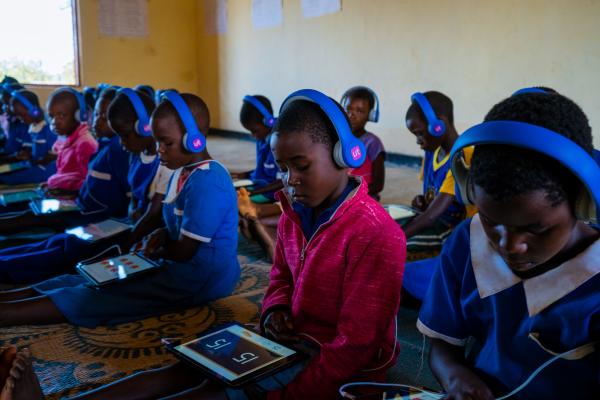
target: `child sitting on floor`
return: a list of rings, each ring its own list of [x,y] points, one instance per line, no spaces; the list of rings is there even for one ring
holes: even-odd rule
[[[52,148],[53,152],[57,154],[56,166],[57,172],[48,178],[45,189],[52,194],[66,194],[70,193],[75,195],[83,183],[88,173],[88,164],[92,155],[98,150],[98,144],[89,132],[87,125],[87,106],[81,94],[72,88],[64,87],[53,92],[48,102],[48,113],[51,123],[52,130],[60,136]]]
[[[197,387],[203,378],[197,371],[183,363],[134,375],[80,396],[79,399],[124,398],[133,391],[141,398],[158,398],[186,390],[185,396],[244,399],[249,391],[263,399],[335,399],[339,385],[352,380],[383,380],[387,369],[392,366],[399,350],[395,336],[405,252],[405,239],[401,230],[378,203],[369,196],[366,184],[348,176],[346,166],[364,147],[353,137],[343,109],[333,100],[316,91],[303,90],[294,93],[284,102],[272,141],[276,161],[284,171],[287,191],[277,193],[283,209],[270,285],[264,299],[261,325],[265,334],[279,341],[311,341],[320,350],[310,359],[244,390],[229,390],[223,395],[222,389],[209,385],[191,391],[186,389]],[[32,370],[27,370],[22,381],[10,380],[10,390],[31,390],[32,399],[39,388]],[[333,155],[334,146],[340,141],[343,148],[342,159]],[[27,352],[21,352],[19,365],[29,359]]]
[[[361,140],[365,146],[367,155],[365,161],[361,167],[348,170],[352,175],[359,176],[365,180],[368,186],[370,195],[377,200],[380,198],[379,193],[383,190],[385,181],[385,165],[384,165],[386,154],[381,140],[373,133],[366,131],[365,127],[367,122],[378,122],[379,118],[379,103],[377,95],[372,89],[362,86],[356,86],[347,90],[342,97],[341,104],[348,116],[350,123],[353,135]]]
[[[158,229],[144,239],[143,252],[147,257],[164,260],[162,266],[153,273],[125,283],[97,289],[88,285],[86,279],[79,275],[63,275],[24,289],[0,293],[0,313],[5,313],[0,325],[44,324],[68,321],[76,325],[91,327],[117,324],[195,306],[230,294],[239,278],[240,268],[237,259],[237,211],[235,191],[229,174],[221,164],[210,158],[202,132],[208,130],[209,116],[207,107],[201,99],[191,94],[181,95],[168,91],[152,115],[152,132],[159,145],[158,150],[161,161],[166,167],[176,170],[171,179],[163,207],[163,217],[167,228]]]
[[[430,366],[450,399],[490,400],[502,395],[523,399],[598,399],[600,395],[598,341],[600,337],[600,232],[596,224],[600,207],[600,170],[592,158],[592,136],[587,117],[575,103],[560,94],[526,93],[506,99],[493,107],[482,123],[465,132],[454,146],[453,155],[467,146],[475,146],[469,171],[460,160],[454,160],[453,168],[462,199],[477,205],[479,214],[458,226],[445,244],[419,317],[417,328],[431,339]],[[475,341],[476,354],[465,358],[465,345],[470,338]]]
[[[39,104],[38,98],[36,94],[30,91],[22,89],[11,93],[11,111],[19,120],[28,126],[28,134],[30,135],[31,147],[24,148],[25,151],[18,155],[15,160],[30,161],[31,166],[25,169],[0,175],[0,182],[11,185],[27,183],[36,183],[45,182],[50,176],[56,172],[56,155],[51,150],[57,138],[55,133],[51,131],[45,119],[44,113]]]
[[[457,201],[454,192],[454,179],[450,171],[449,154],[454,143],[459,137],[453,123],[453,105],[451,99],[439,92],[431,91],[423,93],[415,93],[412,97],[412,103],[406,112],[406,124],[408,129],[416,138],[419,145],[425,152],[420,177],[423,182],[423,193],[415,197],[412,202],[412,207],[418,210],[419,214],[403,224],[408,240],[407,244],[408,250],[407,257],[408,261],[432,257],[438,254],[444,241],[451,232],[453,228],[465,218],[466,212],[465,207]],[[470,161],[471,149],[465,149],[464,157],[467,163]]]
[[[250,179],[254,183],[250,192],[253,202],[258,203],[272,203],[274,200],[274,193],[283,187],[279,176],[280,172],[276,164],[269,144],[271,131],[275,120],[271,103],[265,96],[257,95],[248,95],[244,97],[242,107],[240,111],[240,121],[244,128],[248,130],[256,141],[256,165],[255,169],[251,171],[231,174],[236,179]]]

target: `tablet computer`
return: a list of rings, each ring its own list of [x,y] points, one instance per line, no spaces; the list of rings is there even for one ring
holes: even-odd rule
[[[76,236],[81,239],[92,243],[104,239],[112,237],[123,232],[131,229],[131,225],[112,219],[108,219],[97,223],[92,223],[84,226],[80,226],[65,230],[65,233]]]
[[[384,207],[391,217],[395,220],[403,219],[413,217],[419,213],[419,212],[411,207],[403,205],[399,205],[387,204],[389,205],[384,205]]]
[[[79,263],[76,267],[77,271],[91,283],[95,286],[103,286],[112,283],[127,280],[160,267],[160,264],[144,257],[138,253],[131,253],[120,256],[103,260],[89,264]]]
[[[7,206],[13,204],[31,201],[32,200],[39,199],[43,198],[43,194],[37,190],[23,190],[21,191],[9,193],[0,194],[0,202],[3,206]]]
[[[249,187],[254,185],[254,183],[252,180],[246,179],[241,179],[239,180],[235,180],[233,183],[235,188]]]
[[[39,215],[55,213],[71,212],[80,210],[80,208],[74,200],[48,199],[38,199],[30,202],[29,204],[31,209],[35,215]]]
[[[220,328],[184,344],[167,344],[167,348],[178,357],[191,364],[230,387],[238,387],[273,374],[304,358],[304,354],[266,338],[243,327],[237,323]]]
[[[29,161],[17,161],[19,162],[14,162],[10,163],[0,164],[0,174],[16,171],[28,168],[30,167],[30,165]]]

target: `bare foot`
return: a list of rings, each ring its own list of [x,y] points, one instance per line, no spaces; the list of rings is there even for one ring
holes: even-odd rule
[[[44,398],[39,382],[32,365],[31,354],[29,349],[24,349],[17,353],[10,370],[9,375],[0,394],[0,400],[43,400]]]
[[[0,356],[0,386],[4,386],[6,380],[9,376],[10,369],[12,368],[13,362],[16,356],[17,352],[17,347],[13,346],[1,349]]]
[[[249,192],[245,188],[241,188],[237,193],[238,201],[238,207],[240,215],[244,218],[253,217],[257,217],[257,211],[255,205],[251,201]]]

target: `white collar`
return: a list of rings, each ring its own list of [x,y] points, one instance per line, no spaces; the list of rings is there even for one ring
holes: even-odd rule
[[[40,132],[46,125],[47,124],[45,120],[42,119],[40,122],[30,124],[28,129],[28,133],[32,133],[36,134]]]
[[[155,154],[147,154],[143,152],[142,151],[139,155],[140,159],[143,164],[148,164],[153,163],[157,156],[156,152]]]
[[[517,284],[523,282],[528,311],[530,316],[534,316],[550,305],[573,291],[600,272],[600,240],[597,240],[581,253],[557,267],[538,276],[524,280],[515,275],[498,253],[493,249],[484,231],[478,214],[472,218],[470,226],[470,241],[471,261],[480,297],[484,298],[496,294]]]
[[[167,204],[173,203],[176,199],[180,191],[177,190],[178,182],[182,172],[185,167],[181,167],[173,172],[167,193],[163,202]],[[187,179],[188,179],[198,170],[210,170],[210,165],[213,160],[206,160],[196,166],[190,173]]]

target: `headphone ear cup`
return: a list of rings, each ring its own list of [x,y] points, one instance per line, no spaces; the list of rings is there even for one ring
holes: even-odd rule
[[[590,196],[586,188],[582,188],[576,199],[575,204],[575,214],[578,220],[581,220],[590,223],[596,224],[598,220],[596,205]]]
[[[469,195],[469,172],[470,174],[469,167],[466,165],[463,153],[455,155],[457,156],[453,159],[452,171],[455,181],[455,191],[457,200],[461,203],[465,205],[474,205],[472,202],[472,196]]]
[[[345,162],[344,161],[343,154],[343,150],[341,142],[341,140],[338,140],[335,144],[333,150],[333,158],[335,162],[339,167],[346,168],[347,166]]]
[[[80,109],[76,109],[74,114],[74,118],[77,122],[81,122],[80,113]]]

